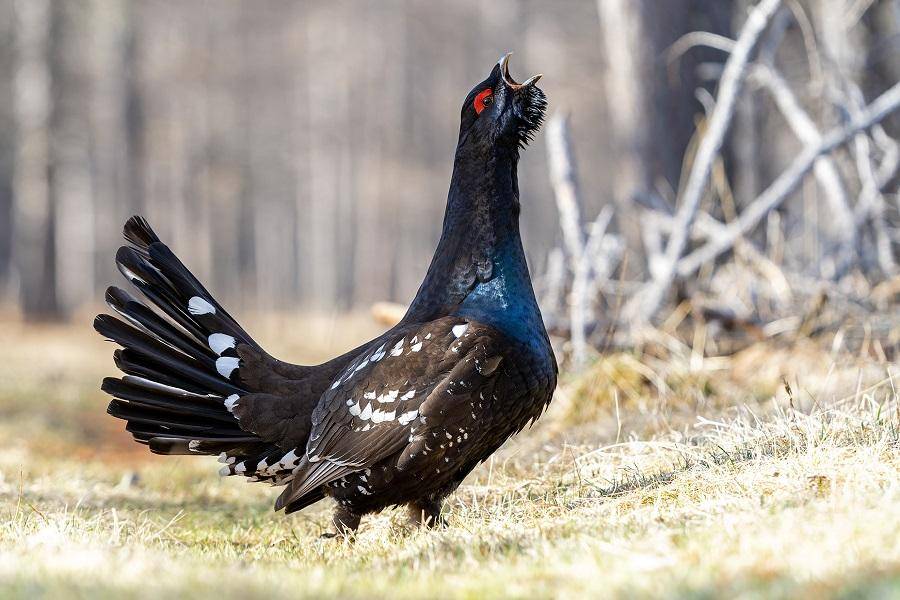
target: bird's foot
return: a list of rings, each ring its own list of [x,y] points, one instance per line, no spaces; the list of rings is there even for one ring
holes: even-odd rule
[[[441,500],[425,500],[408,504],[408,524],[416,528],[424,526],[430,528],[445,528],[447,525],[446,519],[441,514]]]
[[[335,510],[332,520],[334,531],[320,535],[320,539],[325,539],[342,538],[351,540],[355,539],[355,535],[361,520],[361,515],[353,512],[347,508],[339,505]]]

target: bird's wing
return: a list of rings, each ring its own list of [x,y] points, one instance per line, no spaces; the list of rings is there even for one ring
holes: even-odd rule
[[[485,386],[485,380],[494,376],[501,361],[499,334],[490,327],[458,317],[446,317],[425,324],[399,330],[382,344],[362,354],[334,381],[313,412],[312,427],[305,455],[298,459],[293,480],[276,503],[276,510],[294,504],[306,495],[350,473],[364,469],[414,443],[417,435],[428,426],[428,418],[439,418],[442,424],[454,424],[468,418],[471,412],[469,403],[452,400]]]

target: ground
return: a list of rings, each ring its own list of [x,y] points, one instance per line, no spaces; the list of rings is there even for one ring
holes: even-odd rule
[[[567,376],[550,410],[534,428],[522,433],[474,473],[447,503],[448,527],[434,532],[404,528],[402,510],[366,518],[356,541],[318,539],[328,526],[327,502],[287,518],[270,510],[278,490],[218,475],[214,459],[153,457],[121,431],[122,423],[105,415],[106,398],[96,390],[101,377],[112,373],[111,346],[96,339],[88,327],[27,327],[5,320],[0,329],[0,597],[136,597],[185,596],[350,598],[619,597],[753,597],[894,596],[900,594],[900,410],[896,364],[827,352],[827,345],[811,341],[755,345],[728,359],[707,359],[669,347],[665,356],[632,352],[610,353],[579,377]],[[328,340],[327,347],[301,348],[276,339],[283,326],[264,328],[258,339],[287,358],[322,355],[365,335],[367,324],[341,336],[322,324],[304,339]]]

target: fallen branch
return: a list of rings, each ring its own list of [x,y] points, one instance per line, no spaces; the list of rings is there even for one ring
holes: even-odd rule
[[[568,117],[556,112],[547,123],[546,136],[550,178],[557,206],[565,246],[573,271],[577,268],[577,262],[582,253],[584,243],[581,225],[581,210],[575,169],[568,132]]]
[[[781,0],[762,0],[751,11],[725,65],[715,107],[712,113],[706,133],[701,141],[673,223],[673,230],[668,242],[664,259],[659,266],[656,276],[625,307],[624,316],[639,323],[648,321],[658,310],[676,274],[676,266],[686,246],[691,226],[696,215],[716,157],[720,150],[733,117],[737,100],[747,73],[750,56],[771,19],[781,5]]]
[[[772,66],[757,66],[752,76],[770,92],[775,103],[793,132],[804,145],[815,145],[821,142],[822,136],[811,117],[803,108],[781,75]],[[847,225],[841,229],[844,244],[852,247],[855,242],[856,227],[849,225],[855,221],[840,174],[830,156],[820,156],[814,164],[814,172],[822,188],[836,222]]]
[[[786,170],[756,199],[733,221],[725,226],[726,230],[705,245],[689,254],[677,263],[677,275],[684,278],[694,273],[704,264],[712,260],[732,248],[737,240],[751,232],[769,212],[780,205],[798,186],[819,157],[846,143],[857,134],[870,128],[900,108],[900,82],[892,87],[856,115],[845,125],[831,130],[824,136],[819,144],[807,146]]]

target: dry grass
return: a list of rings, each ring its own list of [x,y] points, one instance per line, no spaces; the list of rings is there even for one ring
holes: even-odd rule
[[[327,525],[327,505],[287,518],[271,513],[273,489],[216,478],[213,460],[152,458],[134,445],[104,413],[105,399],[95,390],[98,379],[111,368],[108,350],[85,330],[20,330],[2,323],[0,335],[0,597],[157,597],[161,595],[236,597],[560,597],[597,596],[754,597],[891,596],[900,593],[900,405],[895,366],[824,354],[811,344],[789,348],[753,347],[726,362],[673,357],[665,361],[637,355],[609,355],[581,380],[569,381],[546,417],[475,472],[449,502],[449,527],[436,532],[410,531],[402,526],[401,514],[390,511],[366,521],[355,543],[317,539]]]

